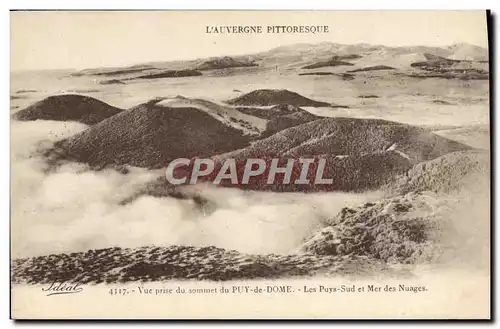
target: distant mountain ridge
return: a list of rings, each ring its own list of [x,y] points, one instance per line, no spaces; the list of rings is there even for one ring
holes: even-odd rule
[[[402,58],[426,54],[457,60],[464,60],[488,62],[488,50],[479,46],[463,43],[440,47],[424,46],[408,46],[396,47],[380,45],[361,44],[341,44],[330,42],[323,42],[314,44],[296,44],[280,46],[272,49],[252,54],[240,55],[222,55],[218,57],[203,58],[187,60],[163,61],[149,62],[116,68],[94,68],[82,70],[71,74],[76,76],[81,75],[110,76],[133,74],[141,75],[143,73],[154,74],[156,70],[181,70],[185,69],[196,70],[211,70],[255,66],[265,69],[280,67],[284,68],[289,67],[313,65],[318,62],[336,60],[344,60],[353,63],[365,64],[362,58],[367,57],[372,64],[365,66],[382,65],[390,65],[390,62]],[[404,65],[409,66],[410,62]],[[362,67],[354,67],[357,69]]]

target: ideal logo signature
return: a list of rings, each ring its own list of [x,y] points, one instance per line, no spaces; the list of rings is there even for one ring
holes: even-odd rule
[[[57,282],[53,282],[50,286],[46,288],[44,288],[40,289],[48,294],[46,296],[58,295],[63,294],[72,294],[79,293],[83,291],[83,288],[80,283],[75,283]]]

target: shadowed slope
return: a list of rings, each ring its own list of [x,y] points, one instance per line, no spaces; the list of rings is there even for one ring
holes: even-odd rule
[[[265,139],[256,142],[247,148],[231,152],[220,157],[233,157],[244,158],[264,156],[303,157],[314,156],[324,154],[346,156],[350,156],[381,152],[392,150],[400,152],[413,163],[429,160],[454,151],[467,150],[473,149],[463,144],[435,135],[422,128],[390,121],[375,119],[365,119],[337,117],[320,119],[281,131]]]
[[[269,89],[259,89],[230,100],[226,102],[231,105],[256,106],[267,106],[284,104],[296,106],[325,107],[329,107],[333,105],[325,102],[321,102],[310,99],[300,95],[297,93],[282,89],[283,90]]]
[[[20,121],[48,120],[63,121],[75,121],[90,125],[96,124],[123,111],[91,97],[71,94],[68,95],[63,95],[51,96],[33,104],[22,110],[14,114],[13,118]]]
[[[209,175],[201,177],[200,181],[213,182],[219,173],[225,160],[230,158],[236,160],[237,183],[228,179],[222,180],[219,184],[226,187],[235,187],[243,189],[284,192],[353,191],[359,192],[377,189],[392,181],[396,176],[404,174],[416,163],[433,159],[445,154],[459,150],[472,150],[469,146],[435,135],[425,129],[404,124],[382,120],[346,118],[324,118],[284,130],[267,138],[253,142],[249,147],[214,156],[216,163],[214,171]],[[285,167],[289,159],[295,159],[289,183],[283,181],[284,175],[279,173],[273,183],[267,184],[272,158],[278,158],[278,167]],[[266,164],[265,170],[260,174],[250,178],[247,184],[241,183],[246,162],[250,158],[262,159]],[[293,184],[300,175],[302,167],[298,161],[299,157],[313,159],[307,174],[308,184]],[[332,183],[320,184],[315,183],[320,159],[324,159],[325,165],[322,178],[332,179]],[[187,177],[188,184],[193,165],[193,159],[190,165],[178,169],[175,177]],[[148,188],[157,191],[168,190],[169,184],[164,180],[159,180]]]
[[[60,159],[72,160],[87,163],[94,167],[102,167],[110,165],[121,165],[126,164],[139,167],[156,168],[165,167],[172,160],[176,158],[200,156],[208,156],[212,154],[240,148],[248,145],[249,138],[243,135],[241,131],[225,125],[210,115],[196,108],[171,108],[157,105],[154,101],[136,107],[102,122],[77,135],[57,143],[50,155],[55,156],[55,160]]]
[[[313,192],[328,191],[361,192],[377,189],[397,174],[401,174],[408,170],[411,166],[410,161],[394,151],[384,152],[350,156],[321,155],[313,157],[307,156],[315,161],[309,166],[307,176],[308,184],[283,184],[284,174],[278,174],[273,184],[268,184],[267,181],[269,170],[268,169],[261,175],[250,178],[248,185],[238,185],[238,187],[245,189],[284,192]],[[302,168],[297,162],[291,175],[291,182],[295,182],[300,177]],[[324,159],[325,163],[324,169],[320,178],[318,171],[319,163],[319,159]],[[287,156],[280,159],[279,167],[286,167],[286,159],[292,158]],[[318,184],[316,180],[321,179],[331,179],[331,183]],[[267,169],[271,167],[271,158],[266,159]],[[221,185],[228,186],[233,186],[227,181],[223,181]],[[238,176],[241,179],[243,175],[243,164],[242,169]]]

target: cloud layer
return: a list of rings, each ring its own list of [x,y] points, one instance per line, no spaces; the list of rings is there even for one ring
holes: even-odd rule
[[[174,245],[214,246],[251,253],[289,253],[294,251],[309,234],[320,226],[325,218],[335,215],[343,207],[362,203],[379,198],[380,193],[362,194],[335,193],[313,194],[277,193],[245,191],[202,185],[191,187],[214,205],[209,213],[199,209],[192,200],[143,196],[125,205],[119,205],[121,201],[132,195],[145,183],[156,178],[159,173],[134,167],[125,175],[114,170],[91,171],[81,164],[69,163],[49,172],[42,158],[36,155],[41,149],[50,147],[51,143],[84,130],[86,125],[66,122],[36,121],[12,124],[12,210],[12,236],[14,257],[41,255],[53,253],[83,251],[89,249],[117,246],[122,247],[133,247],[149,245]]]

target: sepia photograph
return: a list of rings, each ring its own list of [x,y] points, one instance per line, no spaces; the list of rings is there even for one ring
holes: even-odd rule
[[[11,318],[21,319],[490,319],[491,234],[490,65],[488,38],[489,11],[42,11],[14,10],[10,12],[10,244]]]

